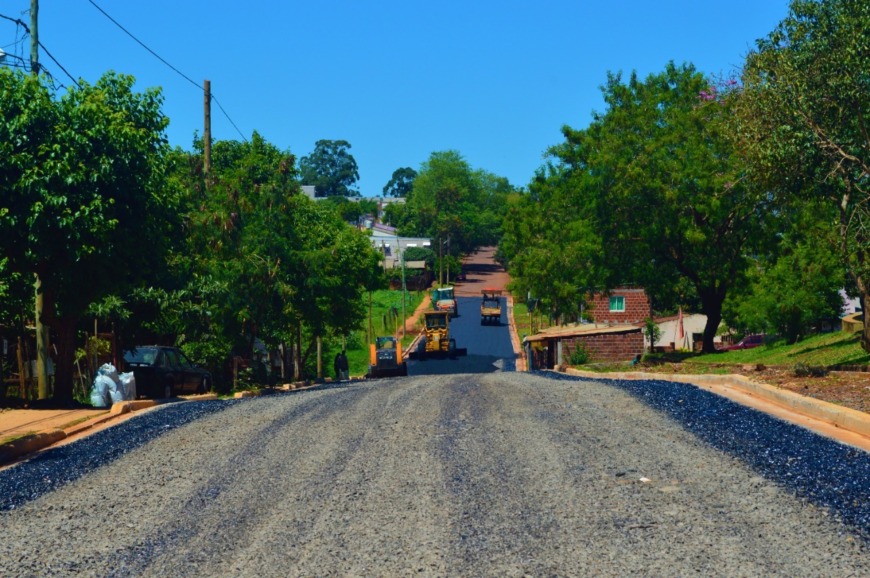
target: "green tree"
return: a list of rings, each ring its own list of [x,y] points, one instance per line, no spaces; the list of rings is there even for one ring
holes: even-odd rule
[[[579,193],[582,189],[575,184],[580,177],[566,167],[552,165],[539,171],[530,186],[530,193],[511,199],[504,223],[504,232],[499,246],[500,254],[509,267],[511,275],[511,289],[521,295],[530,295],[542,302],[542,307],[557,318],[578,318],[586,295],[601,284],[603,252],[602,240],[595,230],[591,219],[581,217],[587,209],[585,198]]]
[[[707,318],[703,341],[705,352],[715,351],[713,340],[722,317],[722,305],[729,291],[740,282],[748,264],[747,256],[762,249],[770,240],[768,196],[750,184],[727,136],[734,92],[718,90],[690,65],[676,66],[671,62],[662,73],[651,75],[642,82],[634,73],[626,84],[619,75],[610,74],[603,90],[607,111],[597,115],[585,130],[563,129],[567,142],[550,149],[560,168],[548,214],[565,206],[577,216],[560,218],[584,223],[581,229],[590,241],[578,248],[577,267],[587,267],[595,273],[598,290],[605,290],[624,283],[642,284],[656,300],[673,293],[683,280],[690,283]],[[560,244],[540,248],[539,259],[554,268],[567,267]]]
[[[315,185],[317,197],[348,196],[358,196],[359,192],[355,187],[359,177],[357,163],[349,151],[351,147],[349,142],[342,140],[320,140],[315,143],[315,150],[309,155],[301,158],[299,165],[301,180],[303,185]]]
[[[747,58],[743,76],[743,95],[736,110],[740,140],[756,179],[774,193],[780,208],[807,199],[822,199],[837,211],[836,229],[839,254],[860,295],[864,311],[870,307],[870,208],[869,204],[870,168],[870,61],[867,39],[870,28],[870,8],[865,0],[793,0],[788,15],[767,38],[759,41],[756,49]],[[870,324],[864,324],[863,347],[870,352]]]
[[[841,314],[843,303],[839,290],[845,286],[845,270],[833,243],[827,241],[834,233],[828,219],[819,219],[819,215],[830,213],[830,207],[820,206],[807,211],[796,227],[783,237],[775,253],[763,259],[759,258],[748,291],[734,294],[726,305],[726,318],[730,326],[745,332],[775,332],[791,344],[805,337],[816,329],[820,320],[838,318]]]
[[[168,149],[164,133],[168,120],[160,110],[162,98],[158,89],[133,93],[134,78],[109,72],[93,85],[82,81],[57,101],[42,80],[0,68],[0,187],[4,192],[0,205],[0,235],[4,240],[8,270],[39,278],[44,301],[43,320],[54,332],[57,351],[54,398],[65,401],[72,400],[76,325],[91,303],[104,296],[137,284],[142,277],[162,266],[169,241],[179,234],[175,212],[176,195],[167,188],[164,176]]]
[[[407,197],[412,189],[414,180],[418,174],[414,169],[407,167],[395,169],[389,182],[383,187],[383,193],[385,196],[400,197]]]
[[[425,236],[446,242],[449,238],[449,251],[453,256],[470,251],[484,243],[489,244],[497,242],[503,217],[507,209],[504,198],[514,190],[507,180],[482,170],[473,170],[464,158],[456,151],[433,152],[422,166],[415,180],[404,211],[404,221],[399,226],[404,234]]]
[[[249,142],[219,141],[213,146],[213,169],[208,190],[202,188],[199,154],[190,154],[190,162],[177,164],[185,188],[189,236],[185,253],[176,255],[177,271],[189,280],[173,293],[177,305],[162,303],[166,324],[173,333],[202,351],[211,342],[220,342],[224,358],[231,347],[244,348],[252,356],[255,339],[262,340],[271,350],[285,343],[294,352],[301,368],[305,367],[318,337],[343,335],[365,318],[361,291],[380,282],[377,259],[366,235],[345,224],[337,208],[359,205],[345,199],[314,202],[300,194],[292,155],[269,144],[256,131]]]

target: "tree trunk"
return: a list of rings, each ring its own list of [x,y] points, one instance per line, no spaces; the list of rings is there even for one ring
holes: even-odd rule
[[[74,373],[76,342],[76,327],[80,317],[72,315],[57,316],[55,293],[48,289],[42,289],[43,300],[42,319],[44,324],[56,332],[57,359],[55,365],[54,388],[53,399],[63,404],[72,404],[74,387]]]
[[[725,291],[721,289],[704,289],[699,291],[699,294],[703,308],[703,312],[707,317],[706,323],[703,334],[703,353],[715,353],[717,350],[714,343],[715,337],[722,319],[722,307],[725,297]]]
[[[866,352],[870,352],[870,320],[867,315],[868,307],[870,304],[870,292],[867,291],[864,283],[859,283],[860,295],[860,300],[864,314],[861,341],[862,348]]]
[[[75,341],[77,320],[66,316],[56,318],[52,326],[56,333],[57,359],[55,369],[55,379],[53,399],[63,404],[72,404],[73,400],[74,369],[76,345]]]

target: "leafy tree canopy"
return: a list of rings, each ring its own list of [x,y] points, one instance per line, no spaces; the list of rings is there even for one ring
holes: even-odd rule
[[[358,196],[359,192],[355,187],[359,177],[357,163],[349,151],[351,147],[349,142],[342,140],[320,140],[315,143],[315,150],[309,155],[301,158],[299,165],[301,181],[303,185],[315,185],[317,197],[348,196]]]
[[[71,399],[75,324],[91,303],[108,294],[134,285],[145,275],[162,265],[169,243],[178,237],[177,196],[164,179],[168,148],[164,133],[168,120],[161,111],[162,98],[158,89],[133,92],[134,78],[109,72],[93,85],[81,81],[58,100],[42,79],[0,68],[0,188],[5,192],[0,203],[0,234],[4,239],[8,270],[40,278],[44,299],[43,321],[56,331],[58,352],[55,397],[65,400]]]
[[[505,197],[514,190],[507,180],[481,170],[474,171],[464,158],[456,151],[434,152],[422,166],[415,180],[399,225],[404,234],[424,236],[445,241],[449,238],[449,249],[452,254],[468,252],[483,244],[492,244],[498,241],[502,219],[507,209]]]
[[[743,77],[744,89],[736,111],[742,147],[755,177],[774,193],[780,207],[809,200],[822,199],[837,212],[836,225],[839,254],[861,297],[865,312],[870,304],[870,204],[870,132],[866,129],[870,123],[870,54],[867,31],[870,27],[870,5],[864,0],[793,0],[788,15],[769,36],[758,42],[757,49],[748,55]],[[864,348],[870,350],[870,324],[864,324]]]
[[[383,190],[384,196],[401,197],[406,197],[412,189],[414,180],[418,174],[414,169],[407,167],[395,169],[389,182],[384,186]]]
[[[704,334],[704,349],[711,352],[725,297],[747,268],[746,256],[762,248],[770,239],[768,197],[749,183],[726,135],[734,91],[713,89],[710,82],[689,65],[679,66],[670,63],[663,72],[641,80],[633,73],[626,84],[618,74],[610,74],[603,90],[607,111],[595,115],[592,124],[585,130],[563,129],[567,141],[550,149],[556,163],[545,169],[533,185],[531,201],[519,207],[525,218],[512,232],[511,267],[527,266],[524,283],[533,284],[533,277],[543,270],[548,283],[544,295],[565,309],[580,289],[605,290],[626,282],[644,286],[655,300],[669,294],[685,280],[692,286],[708,319]],[[572,267],[584,269],[584,273],[572,275],[562,270]]]

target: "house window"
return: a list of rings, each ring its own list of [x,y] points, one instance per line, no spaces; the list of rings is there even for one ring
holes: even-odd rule
[[[609,308],[610,312],[625,312],[625,296],[611,296],[609,300]]]

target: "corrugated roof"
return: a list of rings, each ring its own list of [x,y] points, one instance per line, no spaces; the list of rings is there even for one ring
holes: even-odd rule
[[[527,336],[522,342],[534,342],[543,341],[549,339],[571,337],[583,335],[591,335],[617,333],[624,333],[637,332],[641,330],[639,327],[626,324],[616,325],[594,324],[577,324],[579,325],[562,326],[558,326],[545,329],[535,335]]]

